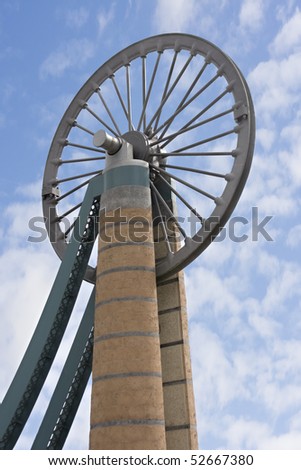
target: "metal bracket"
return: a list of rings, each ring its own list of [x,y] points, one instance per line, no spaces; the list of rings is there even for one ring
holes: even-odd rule
[[[248,109],[246,105],[245,104],[241,104],[240,106],[234,109],[234,117],[236,122],[238,123],[242,120],[243,120],[247,119],[248,115]]]

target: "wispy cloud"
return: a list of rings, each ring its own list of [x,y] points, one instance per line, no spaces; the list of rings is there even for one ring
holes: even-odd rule
[[[69,10],[66,11],[65,15],[66,23],[68,27],[75,28],[79,29],[80,28],[86,24],[89,18],[89,10],[84,7],[80,7],[80,8]]]
[[[209,1],[205,0],[201,2],[197,0],[191,0],[188,2],[185,0],[158,0],[155,8],[153,20],[154,29],[158,32],[190,32],[194,29],[197,31],[201,31],[202,36],[210,33],[211,39],[215,33],[215,21],[214,16],[210,14],[217,7],[222,10],[226,3],[225,1],[221,1],[217,2],[214,0]]]
[[[95,44],[91,41],[87,39],[73,39],[71,41],[61,45],[58,50],[51,53],[40,66],[40,76],[43,80],[48,77],[61,77],[69,68],[79,68],[87,62],[90,58],[94,56],[95,50]]]
[[[98,31],[100,35],[102,34],[107,27],[113,20],[115,16],[115,3],[113,2],[109,10],[105,9],[104,10],[100,10],[97,16]]]
[[[301,53],[294,53],[280,60],[272,59],[259,63],[249,76],[250,83],[255,93],[260,95],[257,101],[257,109],[263,113],[263,117],[269,118],[270,114],[275,112],[283,114],[295,104],[300,101],[296,91],[301,88],[300,82],[301,72],[300,63],[301,65]]]
[[[177,0],[173,1],[167,0],[158,0],[156,8],[154,18],[155,24],[157,24],[158,29],[164,29],[168,30],[173,28],[176,31],[182,31],[188,27],[194,16],[194,12],[198,9],[198,2],[194,0],[188,3],[184,0]]]
[[[290,229],[287,235],[287,239],[286,242],[289,247],[294,248],[299,247],[297,246],[301,245],[301,224],[297,224]]]
[[[239,250],[232,250],[232,263],[226,262],[221,266],[215,267],[211,260],[211,268],[191,267],[187,273],[188,310],[192,316],[190,326],[195,394],[198,407],[200,441],[205,449],[208,442],[215,442],[214,447],[227,448],[276,448],[277,443],[289,449],[296,449],[300,447],[300,431],[289,424],[301,406],[300,386],[301,376],[299,361],[301,349],[295,336],[300,329],[293,319],[286,318],[291,299],[295,295],[301,301],[297,286],[301,281],[301,272],[296,263],[292,264],[280,261],[276,258],[270,258],[266,251],[257,249],[254,262],[240,262]],[[251,294],[252,288],[246,281],[249,275],[256,278],[262,276],[262,293]],[[280,436],[275,429],[275,423],[280,419],[284,420],[289,431]],[[235,282],[228,282],[236,271],[240,279]],[[240,418],[238,409],[245,410]],[[244,287],[241,291],[240,281]]]
[[[264,8],[265,4],[264,0],[243,0],[240,11],[239,15],[240,27],[248,29],[250,31],[257,31],[261,27],[264,17]]]
[[[282,55],[291,54],[298,49],[300,52],[301,42],[301,12],[299,8],[296,8],[295,13],[285,22],[280,30],[274,39],[270,47],[271,52],[277,56]]]

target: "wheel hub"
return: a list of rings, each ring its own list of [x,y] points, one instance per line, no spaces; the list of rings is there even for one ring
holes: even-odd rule
[[[158,157],[153,153],[157,153],[157,146],[153,145],[149,145],[154,143],[156,139],[155,138],[149,139],[147,135],[141,132],[137,131],[130,131],[122,135],[122,138],[133,146],[133,155],[135,159],[139,159],[155,164],[158,162]]]

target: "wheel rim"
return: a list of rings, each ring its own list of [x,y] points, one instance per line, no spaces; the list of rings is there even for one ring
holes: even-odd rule
[[[183,268],[199,255],[211,242],[228,220],[240,196],[249,172],[254,148],[255,124],[253,105],[248,87],[241,73],[232,60],[213,44],[195,36],[180,34],[165,34],[145,39],[130,46],[112,57],[95,72],[79,91],[65,112],[52,141],[45,169],[42,194],[44,215],[49,236],[55,251],[62,257],[86,188],[91,178],[100,173],[104,169],[105,152],[93,146],[93,136],[101,127],[113,136],[122,137],[133,144],[135,157],[147,160],[150,166],[150,185],[156,222],[160,221],[166,244],[166,254],[157,261],[157,274],[159,278],[164,278]],[[171,219],[180,243],[173,244],[168,224]],[[173,206],[167,203],[164,192],[168,192],[177,203]],[[92,281],[94,268],[91,264],[87,271],[85,279]]]

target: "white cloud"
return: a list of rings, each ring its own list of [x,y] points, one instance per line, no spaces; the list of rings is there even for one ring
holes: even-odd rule
[[[223,423],[224,427],[222,433],[226,442],[226,448],[235,449],[249,449],[258,448],[258,445],[263,438],[270,434],[270,430],[268,424],[258,421],[241,417],[237,419],[232,416],[227,416]]]
[[[115,3],[113,3],[110,8],[109,10],[101,11],[98,13],[97,18],[98,27],[99,35],[100,33],[101,35],[111,21],[114,19],[115,13]]]
[[[289,263],[277,255],[269,253],[268,246],[256,243],[231,244],[228,240],[220,244],[214,244],[186,272],[188,311],[191,315],[190,328],[195,393],[199,420],[199,435],[201,446],[205,449],[207,440],[219,448],[239,448],[246,449],[259,448],[272,449],[278,446],[289,449],[300,448],[300,430],[287,423],[296,423],[295,415],[300,408],[301,400],[300,396],[301,378],[300,360],[301,350],[297,340],[300,329],[297,320],[299,310],[290,307],[301,302],[299,287],[301,280],[301,271],[297,263]],[[278,419],[283,419],[287,430],[279,435],[273,425]],[[222,247],[230,256],[223,255],[221,262],[214,262],[220,252],[216,248]]]
[[[200,2],[197,0],[191,0],[188,2],[185,0],[157,0],[156,7],[154,13],[153,22],[155,30],[159,32],[191,32],[194,28],[197,32],[197,36],[203,36],[210,35],[211,41],[217,33],[215,19],[212,12],[216,12],[216,8],[222,10],[228,1],[204,0]]]
[[[298,209],[296,205],[293,189],[292,180],[288,186],[287,182],[290,176],[286,166],[283,166],[280,156],[270,151],[266,153],[256,152],[253,161],[250,175],[236,210],[239,211],[238,215],[244,215],[250,222],[252,214],[251,207],[258,207],[258,220],[259,224],[266,216],[272,216],[272,218],[265,227],[266,230],[273,240],[277,240],[277,233],[281,227],[280,220],[280,216],[291,216],[292,213],[296,213]],[[260,235],[259,241],[264,241]]]
[[[244,0],[241,6],[239,15],[240,27],[248,29],[250,31],[257,31],[261,26],[263,21],[264,15],[264,0]]]
[[[277,332],[277,330],[281,327],[280,324],[273,320],[262,315],[258,313],[254,313],[249,316],[249,322],[250,324],[258,334],[259,335],[265,337],[270,337],[270,338],[274,337]]]
[[[224,438],[224,448],[231,449],[251,449],[274,450],[297,450],[300,448],[301,438],[301,433],[292,429],[285,433],[278,435],[274,435],[273,423],[266,423],[259,420],[243,418],[243,417],[237,419],[234,415],[228,415],[222,419],[220,424],[221,432]]]
[[[278,382],[275,378],[270,382],[266,380],[261,376],[257,382],[257,392],[259,395],[262,402],[268,410],[270,409],[273,415],[279,417],[284,414],[293,410],[299,410],[301,404],[300,387],[300,383],[289,383],[282,386],[280,381]]]
[[[190,343],[193,351],[199,350],[197,356],[194,356],[193,373],[195,378],[194,383],[196,397],[198,403],[202,402],[206,408],[212,409],[215,408],[220,410],[232,401],[239,397],[247,396],[247,390],[244,386],[243,382],[239,379],[235,365],[232,361],[232,357],[228,355],[224,344],[222,338],[208,329],[204,325],[194,324],[190,334]]]
[[[292,429],[285,433],[276,435],[273,427],[273,423],[263,422],[259,419],[250,419],[242,417],[238,418],[234,415],[229,414],[221,417],[219,413],[218,417],[214,415],[213,419],[207,418],[204,424],[204,439],[207,430],[215,435],[214,437],[219,438],[219,448],[232,449],[238,449],[285,450],[296,450],[300,449],[301,437],[300,431]],[[217,432],[217,427],[220,430]],[[212,420],[214,424],[212,427]]]
[[[242,308],[247,317],[241,316],[239,326],[235,334],[226,328],[221,316],[215,317],[213,303],[204,306],[199,302],[199,320],[194,316],[190,331],[190,339],[192,351],[194,384],[199,422],[199,437],[204,449],[206,439],[216,442],[215,447],[243,449],[261,448],[270,449],[276,448],[277,442],[287,448],[295,449],[300,439],[300,431],[296,426],[297,421],[294,417],[300,408],[300,399],[301,376],[300,363],[301,349],[297,339],[281,339],[284,330],[283,317],[275,319],[266,315],[263,306],[258,299],[254,299],[253,308],[250,300],[243,299]],[[291,431],[278,436],[273,424],[281,417],[291,423]],[[272,316],[288,306],[286,294],[280,289],[283,294],[277,298],[278,306],[273,308]],[[232,311],[230,307],[226,312],[228,324],[237,313]],[[240,417],[237,411],[241,407],[245,413]],[[199,299],[204,294],[201,289]],[[208,317],[212,318],[210,327]],[[215,295],[219,295],[218,288]],[[268,283],[273,281],[269,278]]]
[[[271,55],[267,60],[259,63],[249,75],[248,79],[253,95],[257,115],[260,115],[261,122],[265,123],[265,129],[272,129],[275,134],[276,116],[288,122],[297,116],[300,111],[301,85],[301,12],[296,8],[295,14],[284,25],[276,35],[269,48]],[[261,143],[264,141],[269,145],[271,136],[265,131],[259,130],[258,136]],[[283,139],[290,131],[286,130],[281,132]],[[291,143],[296,141],[298,137],[295,132],[294,139]]]
[[[301,411],[294,415],[290,421],[290,430],[299,431],[300,433],[301,429]]]
[[[275,194],[268,192],[260,198],[260,210],[265,213],[273,216],[277,215],[277,217],[290,214],[296,207],[293,198],[289,195],[285,194],[286,191],[277,188],[277,190]]]
[[[293,105],[300,103],[301,79],[301,52],[296,52],[280,60],[272,59],[259,63],[249,75],[249,83],[254,94],[256,111],[260,113],[266,123],[270,122],[271,118],[275,116],[275,113],[282,117],[286,116],[288,111],[291,112]]]
[[[25,197],[23,202],[13,203],[7,207],[3,214],[3,237],[2,252],[0,256],[0,307],[3,314],[1,318],[3,330],[3,338],[6,349],[5,355],[1,354],[1,394],[9,382],[8,377],[12,378],[13,372],[17,366],[27,345],[33,329],[43,308],[45,302],[58,265],[58,259],[51,248],[48,239],[43,243],[35,244],[27,242],[29,233],[28,222],[31,217],[41,214],[39,195],[36,182],[21,190],[30,198]]]
[[[186,283],[189,300],[189,308],[191,316],[198,315],[199,309],[208,309],[209,304],[210,306],[211,315],[217,316],[217,315],[222,314],[226,315],[230,308],[232,314],[237,314],[240,312],[241,308],[239,301],[231,291],[227,284],[227,279],[220,278],[214,270],[205,268],[200,266],[198,267],[193,267],[186,275]],[[202,279],[206,280],[203,289],[202,286]],[[219,295],[215,295],[218,291]]]
[[[91,41],[87,39],[74,39],[69,42],[61,46],[56,52],[52,52],[43,62],[40,67],[40,77],[44,79],[48,77],[61,77],[69,68],[79,68],[86,63],[87,60],[94,56],[95,48],[95,44]]]
[[[298,1],[299,0],[287,0],[285,1],[280,3],[276,8],[276,18],[283,23],[287,21],[287,20],[292,14],[292,13],[295,8]]]
[[[194,16],[198,10],[198,4],[200,3],[195,0],[190,1],[188,4],[186,0],[159,0],[156,7],[155,14],[155,23],[163,29],[169,30],[182,31],[186,29],[191,21],[193,20]]]
[[[270,128],[260,128],[256,130],[256,136],[257,144],[260,144],[265,151],[273,150],[272,149],[272,147],[275,142],[276,135],[274,130]]]
[[[298,224],[294,226],[288,231],[286,242],[289,247],[294,248],[301,244],[301,224]]]
[[[301,11],[297,7],[294,14],[290,19],[286,21],[276,36],[270,47],[271,52],[278,56],[279,55],[284,55],[291,52],[300,50],[301,46]]]
[[[82,7],[79,7],[81,8],[66,11],[65,15],[67,27],[68,26],[72,28],[80,28],[85,24],[87,23],[89,16],[89,12],[86,8]]]
[[[280,154],[282,167],[287,169],[293,181],[296,186],[301,186],[301,168],[300,164],[301,158],[301,128],[298,115],[287,126],[283,127],[280,135],[283,141],[283,149]]]
[[[268,436],[262,439],[261,442],[258,442],[258,449],[281,450],[299,450],[301,446],[301,432],[290,431],[277,436]]]
[[[1,328],[3,328],[3,340],[2,345],[5,345],[5,354],[1,354],[1,396],[9,383],[15,369],[18,365],[24,352],[36,323],[46,300],[58,261],[54,253],[50,252],[49,247],[44,250],[35,250],[28,246],[24,249],[17,247],[5,251],[1,256],[0,271],[1,287],[0,302],[2,314],[1,319]]]

